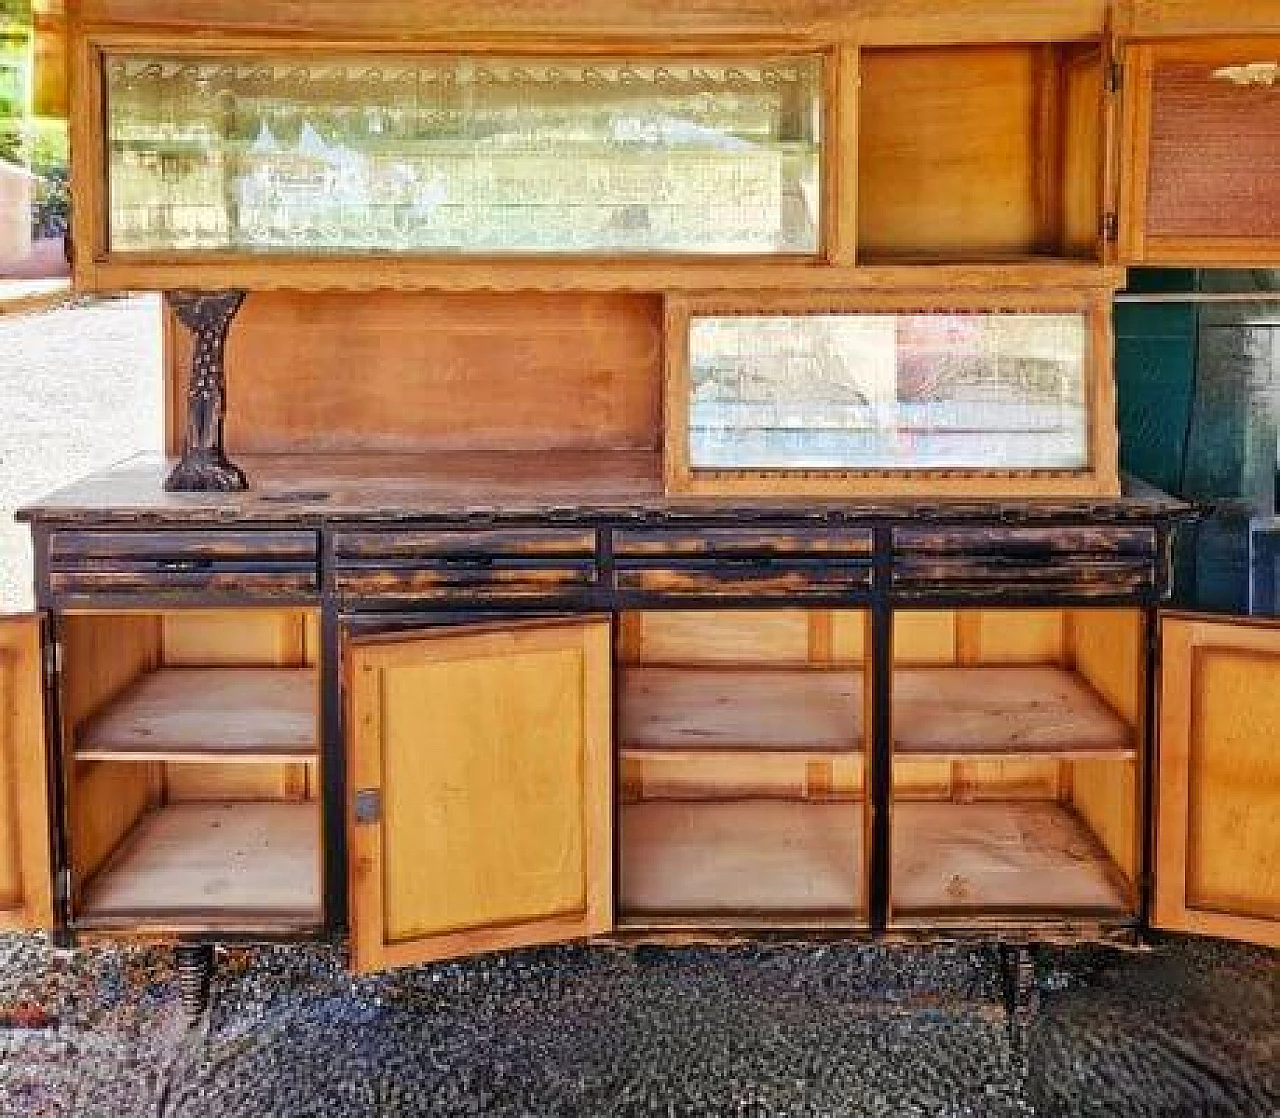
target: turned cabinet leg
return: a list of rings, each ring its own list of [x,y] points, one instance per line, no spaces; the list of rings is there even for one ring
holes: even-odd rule
[[[164,483],[165,490],[172,492],[244,491],[249,487],[245,473],[227,459],[224,448],[225,392],[224,348],[230,326],[245,297],[242,291],[208,292],[172,291],[165,294],[179,321],[192,335],[192,362],[188,382],[186,431],[181,459]]]
[[[1006,1006],[1008,1012],[1010,1028],[1015,1035],[1021,1037],[1034,1022],[1039,1009],[1039,995],[1035,980],[1035,958],[1033,948],[1027,945],[1001,945],[1000,957]]]
[[[181,1006],[185,1015],[192,1020],[201,1017],[207,1008],[214,963],[214,950],[212,944],[179,944],[175,949],[175,958]]]

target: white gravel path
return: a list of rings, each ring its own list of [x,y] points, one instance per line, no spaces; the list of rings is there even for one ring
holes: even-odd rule
[[[141,451],[158,452],[162,442],[161,340],[158,298],[148,296],[85,303],[37,313],[0,315],[0,609],[9,612],[32,608],[32,578],[28,528],[13,521],[15,509],[86,474]]]

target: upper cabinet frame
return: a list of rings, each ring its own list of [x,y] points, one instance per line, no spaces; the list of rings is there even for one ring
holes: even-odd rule
[[[868,75],[864,49],[857,41],[802,35],[649,38],[595,37],[385,40],[233,35],[195,38],[164,30],[120,30],[83,25],[73,44],[73,111],[74,278],[82,290],[201,288],[653,291],[704,291],[731,287],[796,291],[830,287],[874,289],[919,286],[926,271],[929,286],[1031,289],[1117,285],[1119,273],[1107,267],[1101,239],[1104,169],[1108,141],[1100,40],[975,46],[912,47],[921,75],[935,69],[941,91],[921,89],[916,104],[891,90],[871,89],[872,121],[860,114]],[[227,59],[227,63],[345,56],[427,61],[445,56],[527,60],[635,60],[639,66],[719,61],[726,65],[811,58],[822,68],[816,91],[818,172],[811,194],[818,233],[798,251],[686,252],[659,251],[597,252],[388,250],[252,251],[229,249],[112,250],[107,63],[118,58]],[[1026,209],[992,235],[967,241],[964,229],[922,243],[861,253],[858,196],[868,188],[860,148],[867,125],[882,136],[904,122],[906,161],[894,165],[909,182],[928,161],[929,132],[910,132],[911,117],[949,107],[959,126],[972,128],[980,151],[1001,146],[985,113],[967,113],[964,99],[993,75],[1005,84],[996,91],[1002,102],[1013,91],[1016,137],[1006,159],[993,210]],[[965,208],[934,223],[969,225]],[[954,177],[971,181],[970,168],[955,166]],[[881,147],[873,158],[871,173],[884,166]],[[1068,118],[1072,112],[1086,119],[1077,127]]]

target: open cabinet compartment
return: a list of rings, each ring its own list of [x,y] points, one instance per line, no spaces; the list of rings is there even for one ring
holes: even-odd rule
[[[249,930],[310,927],[322,922],[318,614],[299,609],[192,610],[65,614],[61,621],[63,664],[60,701],[72,920],[79,927],[225,928]]]
[[[1066,44],[865,48],[860,53],[857,225],[860,264],[1050,257],[1101,259],[1106,137],[1105,51],[1098,41]]]
[[[992,918],[1083,916],[1120,919],[1136,917],[1141,838],[1140,816],[1146,633],[1146,620],[1141,610],[1091,608],[1047,610],[974,609],[902,611],[895,616],[894,633],[890,923],[906,926]]]
[[[618,853],[618,907],[623,924],[750,923],[861,925],[867,922],[864,819],[866,613],[858,610],[635,611],[621,615],[617,653]]]

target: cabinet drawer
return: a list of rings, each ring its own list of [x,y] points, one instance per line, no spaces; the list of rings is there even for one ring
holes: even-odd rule
[[[315,596],[318,591],[318,536],[313,532],[170,531],[166,532],[84,531],[54,531],[48,542],[48,584],[56,599],[83,596],[139,596],[158,595],[232,601]]]
[[[513,528],[339,533],[334,537],[334,578],[339,595],[344,601],[378,599],[463,605],[488,600],[514,600],[565,595],[596,585],[596,534],[592,529]]]
[[[1143,595],[1155,589],[1157,541],[1154,528],[1010,528],[956,529],[900,528],[893,532],[894,553],[892,587],[895,598],[908,600],[939,596],[954,598],[1038,598],[1089,599]]]
[[[870,560],[872,549],[872,532],[862,528],[821,528],[805,531],[761,527],[741,528],[710,528],[696,529],[619,529],[613,533],[613,550],[618,566],[641,565],[653,561],[715,561],[726,558],[765,557],[781,560],[789,558],[823,560]]]
[[[672,529],[625,529],[614,532],[613,543],[617,586],[620,591],[666,597],[740,598],[747,601],[814,598],[827,599],[867,596],[870,592],[872,539],[867,529],[820,529],[802,532],[761,527],[738,528]]]

